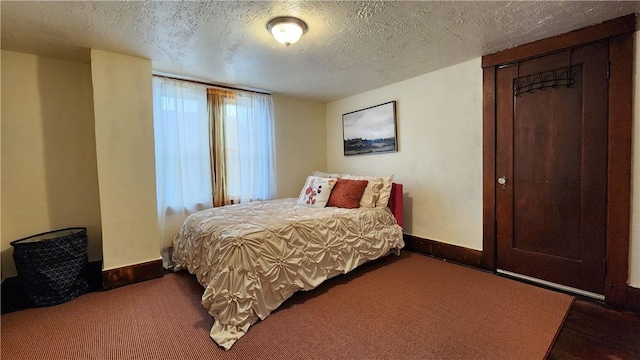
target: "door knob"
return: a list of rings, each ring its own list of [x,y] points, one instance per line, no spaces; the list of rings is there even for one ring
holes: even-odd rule
[[[498,184],[499,184],[504,186],[505,184],[506,186],[507,180],[506,176],[502,176],[497,179]]]

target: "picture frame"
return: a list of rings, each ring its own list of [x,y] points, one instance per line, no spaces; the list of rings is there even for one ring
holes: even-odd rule
[[[391,101],[386,103],[347,113],[342,115],[343,129],[343,144],[344,156],[393,152],[397,152],[398,147],[397,138],[396,101]]]

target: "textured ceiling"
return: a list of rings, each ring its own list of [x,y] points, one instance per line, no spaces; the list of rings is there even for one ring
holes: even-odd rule
[[[203,1],[173,2],[102,1],[98,2],[0,1],[1,20],[1,45],[4,49],[72,60],[88,61],[89,47],[151,59],[154,71],[221,84],[258,89],[320,101],[329,101],[370,90],[494,52],[594,24],[640,10],[640,2],[524,1],[431,2],[425,1],[410,2],[364,1],[360,2],[328,1],[285,2]],[[299,42],[287,48],[276,42],[266,30],[266,22],[274,16],[295,15],[308,23],[309,29]]]

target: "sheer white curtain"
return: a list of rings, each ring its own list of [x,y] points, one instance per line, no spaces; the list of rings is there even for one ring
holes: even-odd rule
[[[224,97],[223,105],[226,170],[226,199],[232,199],[234,203],[273,199],[276,195],[275,156],[274,115],[272,96],[240,91],[236,91],[234,97]]]
[[[156,166],[157,206],[163,264],[166,268],[170,263],[169,252],[173,239],[179,228],[188,215],[197,211],[212,207],[212,191],[206,87],[200,85],[158,77],[153,77],[153,102]]]

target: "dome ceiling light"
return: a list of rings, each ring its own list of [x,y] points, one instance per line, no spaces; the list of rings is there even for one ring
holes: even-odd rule
[[[305,22],[297,18],[293,17],[284,16],[271,19],[267,24],[267,28],[277,41],[288,47],[299,40],[302,35],[307,31],[307,26]]]

